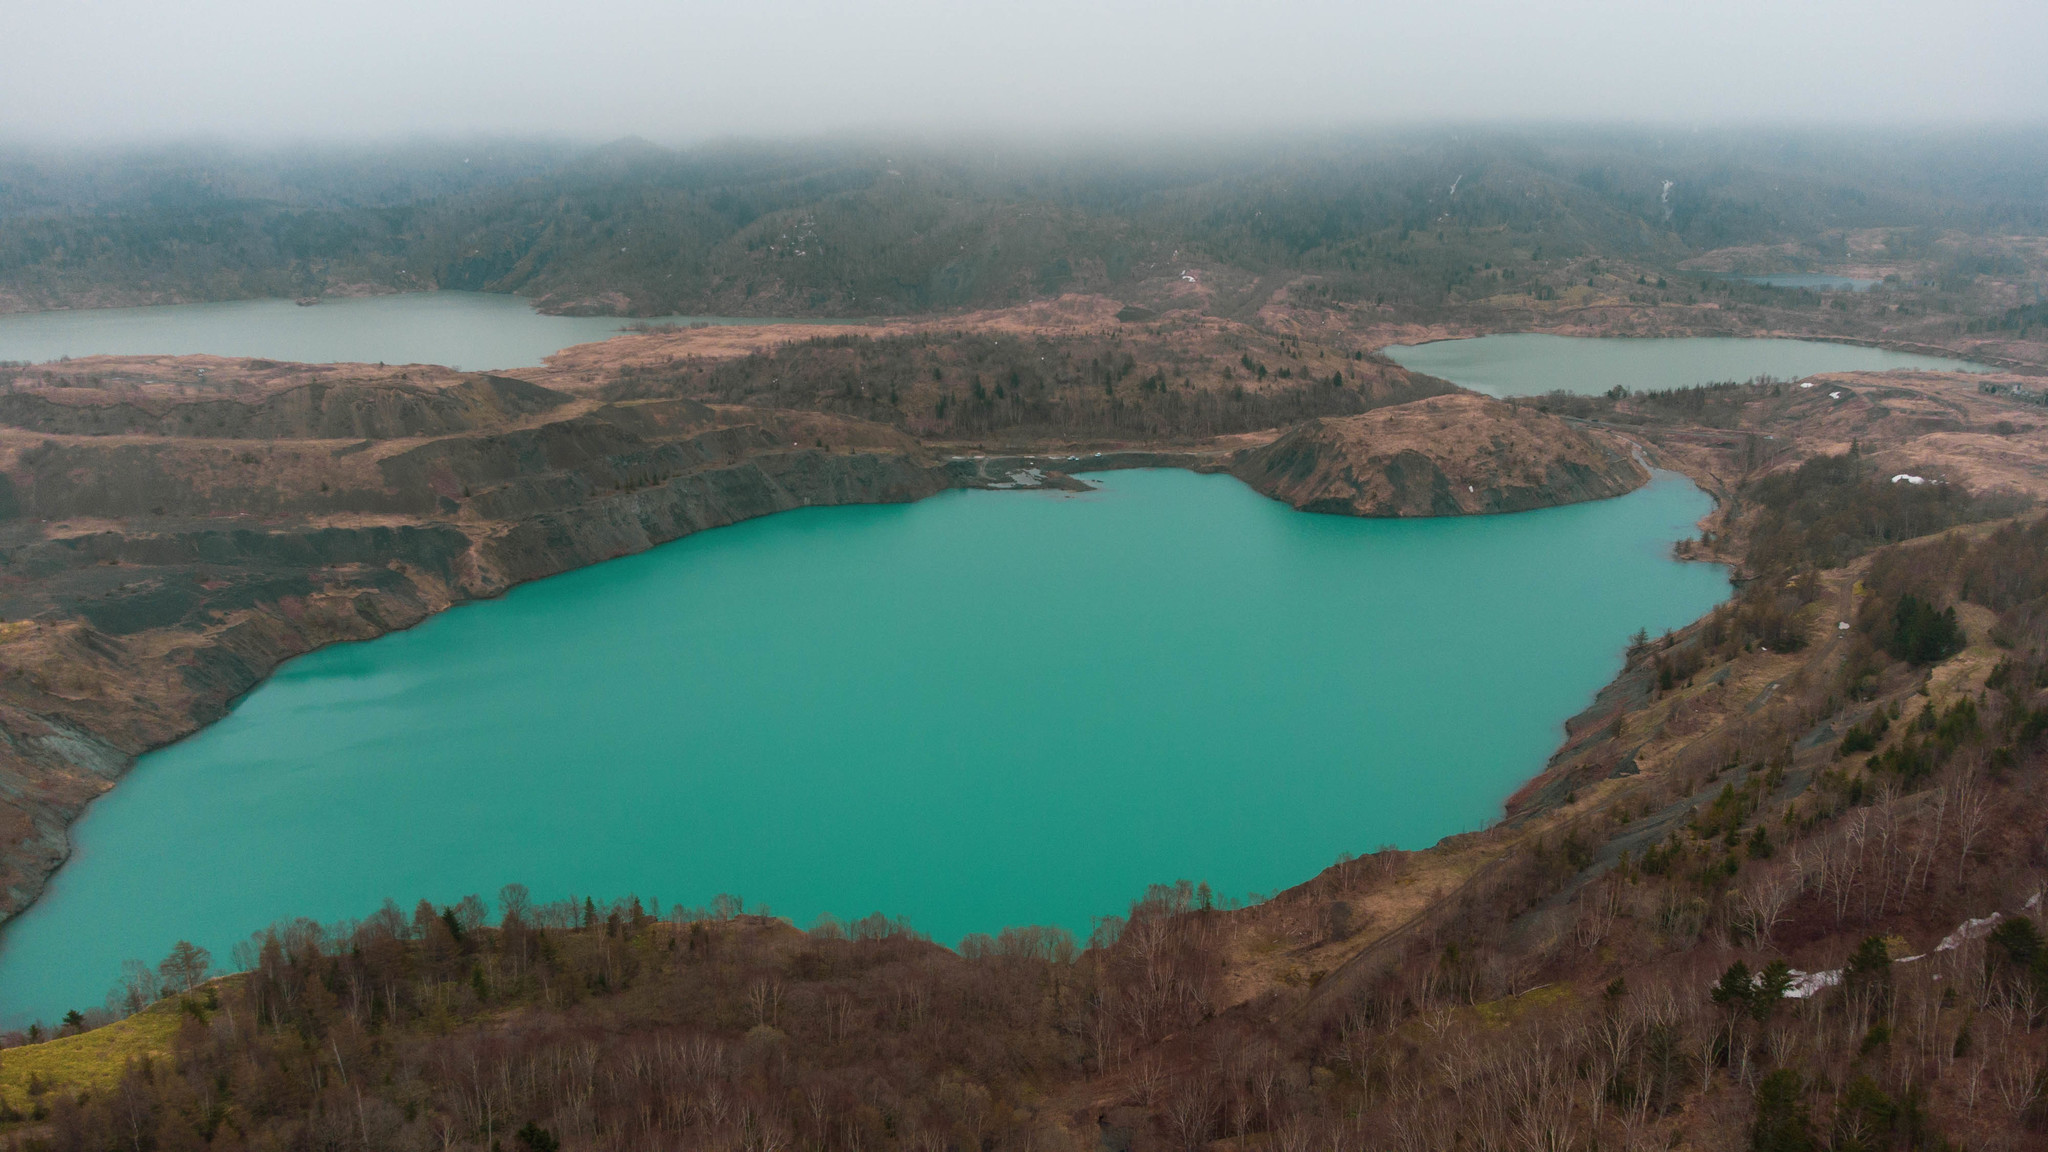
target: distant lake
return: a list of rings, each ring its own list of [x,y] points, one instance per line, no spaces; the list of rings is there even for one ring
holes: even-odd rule
[[[1745,282],[1773,287],[1860,291],[1865,290],[1879,283],[1876,279],[1855,278],[1824,274],[1781,274],[1760,276],[1743,276],[1735,278]]]
[[[1633,391],[1658,390],[1767,376],[1789,380],[1823,372],[1910,369],[1982,372],[1992,369],[1974,362],[1819,341],[1717,337],[1673,338],[1570,337],[1544,334],[1497,334],[1480,337],[1383,348],[1382,352],[1401,365],[1493,396],[1536,395],[1556,390],[1592,395],[1623,385]]]
[[[568,317],[539,314],[525,298],[489,293],[440,291],[326,300],[312,307],[276,299],[0,315],[0,360],[37,362],[101,354],[208,354],[311,363],[347,362],[442,365],[472,371],[540,366],[546,356],[572,345],[608,339],[632,323],[718,324],[817,323],[782,319],[682,316],[630,320],[613,317]]]
[[[283,916],[364,917],[385,897],[446,903],[521,881],[541,899],[630,894],[699,906],[727,891],[807,925],[819,914],[898,913],[943,942],[1016,923],[1061,923],[1085,938],[1093,917],[1119,913],[1151,882],[1204,879],[1232,897],[1300,884],[1338,857],[1392,843],[1413,849],[1490,822],[1560,742],[1561,724],[1618,671],[1628,634],[1690,623],[1728,594],[1725,570],[1671,557],[1710,499],[1668,472],[1627,497],[1513,515],[1382,521],[1298,513],[1228,477],[1159,471],[1106,473],[1094,493],[950,492],[913,505],[809,509],[747,522],[514,589],[371,642],[333,646],[289,663],[217,724],[142,761],[73,828],[76,850],[42,900],[0,935],[0,1020],[11,1026],[100,1004],[128,957],[157,962],[180,937],[203,944],[222,963],[248,934]]]

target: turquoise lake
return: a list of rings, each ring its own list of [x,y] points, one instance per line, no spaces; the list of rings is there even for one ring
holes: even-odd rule
[[[213,354],[312,363],[345,362],[442,365],[470,371],[539,366],[547,355],[572,345],[612,338],[628,323],[729,324],[805,323],[810,321],[678,316],[631,322],[613,317],[568,317],[539,314],[523,297],[475,292],[437,291],[327,300],[310,307],[279,299],[0,315],[0,361],[38,362],[90,355]]]
[[[330,920],[368,915],[384,897],[445,902],[522,881],[541,899],[632,894],[701,906],[723,891],[807,925],[816,915],[900,914],[941,942],[1015,923],[1060,923],[1085,936],[1094,917],[1117,913],[1151,881],[1204,880],[1237,897],[1301,883],[1338,857],[1392,843],[1413,848],[1486,824],[1559,743],[1562,723],[1615,674],[1628,634],[1689,623],[1728,593],[1723,569],[1673,561],[1670,548],[1710,506],[1706,495],[1673,474],[1619,499],[1515,515],[1388,522],[1298,513],[1225,477],[1161,471],[1104,473],[1096,493],[952,492],[913,505],[805,510],[748,522],[519,588],[372,642],[331,647],[286,665],[217,725],[147,757],[75,827],[77,854],[0,941],[0,1018],[13,1025],[101,1004],[127,957],[156,962],[180,937],[204,944],[221,963],[249,933],[288,915]]]
[[[1953,371],[1991,371],[1973,362],[1818,341],[1709,337],[1669,338],[1589,338],[1517,333],[1385,347],[1380,351],[1403,366],[1494,396],[1534,396],[1554,390],[1597,395],[1620,385],[1639,392],[1727,381],[1745,381],[1764,374],[1787,381],[1822,372],[1921,369]]]

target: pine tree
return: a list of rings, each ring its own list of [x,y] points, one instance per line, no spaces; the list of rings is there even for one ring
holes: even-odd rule
[[[1782,1068],[1771,1073],[1760,1082],[1756,1091],[1756,1117],[1753,1128],[1751,1146],[1754,1152],[1810,1152],[1815,1147],[1808,1110],[1802,1098],[1803,1086],[1800,1075],[1792,1069]]]

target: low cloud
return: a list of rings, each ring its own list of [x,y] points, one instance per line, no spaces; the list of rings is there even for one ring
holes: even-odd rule
[[[1178,131],[1445,120],[1912,122],[2048,119],[2048,72],[2033,58],[2048,39],[2048,4],[1729,1],[1711,5],[1471,0],[1432,4],[1314,0],[1281,4],[1044,0],[982,5],[913,0],[860,4],[789,0],[726,2],[468,0],[302,5],[263,0],[82,0],[70,3],[14,3],[0,14],[0,136],[46,140],[158,138],[166,134],[322,138],[486,131],[609,137],[632,133],[675,144],[725,135],[813,134],[853,129]]]

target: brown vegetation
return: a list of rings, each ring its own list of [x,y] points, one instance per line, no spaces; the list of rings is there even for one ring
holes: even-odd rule
[[[898,427],[929,442],[992,441],[1013,447],[1100,441],[1185,442],[1280,427],[1314,416],[1351,414],[1453,389],[1342,345],[1278,338],[1246,325],[1188,316],[1115,326],[1044,324],[1029,309],[970,318],[972,325],[925,326],[896,333],[819,336],[738,357],[715,357],[684,336],[660,359],[639,351],[580,383],[607,397],[686,395],[713,402],[829,411]]]
[[[1310,421],[1240,457],[1232,470],[1254,487],[1303,510],[1366,516],[1428,516],[1507,512],[1616,496],[1640,486],[1649,476],[1620,438],[1574,428],[1558,418],[1515,408],[1468,392],[1383,407],[1362,415]]]

